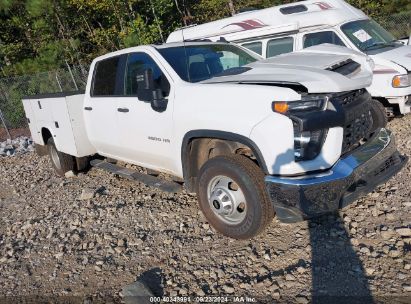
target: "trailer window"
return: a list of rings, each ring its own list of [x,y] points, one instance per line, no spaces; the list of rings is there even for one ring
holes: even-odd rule
[[[137,96],[138,87],[137,78],[144,70],[149,69],[153,71],[154,82],[157,88],[161,89],[164,97],[169,96],[170,88],[170,84],[166,77],[162,71],[156,63],[148,54],[142,53],[133,53],[128,56],[126,68],[125,87],[125,96]]]
[[[344,33],[360,50],[365,52],[370,51],[374,51],[388,48],[389,47],[399,47],[402,45],[396,42],[395,37],[376,22],[372,20],[362,20],[358,21],[350,22],[340,27]]]
[[[248,43],[242,44],[242,46],[260,55],[262,55],[262,42],[250,42],[252,43]]]
[[[268,41],[267,46],[267,58],[272,57],[283,54],[293,52],[294,48],[294,39],[291,37],[285,37],[287,38],[273,39]]]
[[[118,69],[120,65],[120,56],[117,56],[97,62],[95,69],[92,93],[91,95],[95,97],[98,96],[110,96],[119,95],[121,87],[121,83],[118,82]]]
[[[346,46],[344,43],[336,33],[332,31],[322,31],[324,32],[311,33],[304,36],[304,48],[308,48],[309,47],[327,43],[342,46]]]

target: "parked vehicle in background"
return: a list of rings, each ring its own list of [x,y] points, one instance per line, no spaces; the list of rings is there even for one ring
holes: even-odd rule
[[[365,88],[371,84],[372,74],[369,64],[356,62],[353,55],[323,56],[312,53],[283,56],[283,61],[309,61],[313,66],[297,67],[282,63],[280,57],[266,60],[245,48],[227,43],[208,43],[192,42],[130,48],[97,58],[92,63],[85,94],[67,94],[26,97],[23,101],[33,139],[42,151],[47,149],[52,163],[58,174],[63,175],[68,171],[84,168],[91,156],[93,166],[170,191],[176,191],[178,184],[161,180],[114,163],[120,161],[171,175],[183,182],[188,191],[197,193],[201,210],[215,229],[231,238],[246,239],[261,233],[271,222],[275,214],[282,221],[295,222],[338,210],[347,205],[389,179],[402,168],[405,162],[397,151],[393,135],[383,127],[379,118],[382,114],[374,104]]]
[[[168,42],[187,40],[208,39],[215,41],[222,39],[239,44],[267,58],[295,51],[299,51],[313,46],[327,43],[350,48],[364,53],[370,56],[375,62],[374,75],[374,81],[368,89],[372,96],[386,106],[390,116],[409,113],[411,109],[411,47],[406,40],[400,42],[391,34],[361,11],[342,0],[309,0],[296,3],[278,6],[266,9],[242,13],[232,17],[209,23],[175,31],[168,37]]]

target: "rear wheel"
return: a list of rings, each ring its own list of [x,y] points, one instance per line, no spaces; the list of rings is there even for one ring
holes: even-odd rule
[[[246,157],[238,155],[232,155],[230,156],[219,156],[211,159],[204,164],[200,171],[197,186],[197,190],[200,207],[210,224],[219,232],[229,237],[236,239],[249,239],[261,233],[271,222],[274,216],[274,210],[265,188],[264,178],[264,174],[256,164]]]
[[[49,138],[48,142],[47,143],[47,148],[50,159],[54,168],[56,172],[59,176],[65,176],[66,171],[67,172],[72,171],[75,169],[75,163],[74,159],[75,158],[70,155],[58,151],[55,145],[53,138]]]

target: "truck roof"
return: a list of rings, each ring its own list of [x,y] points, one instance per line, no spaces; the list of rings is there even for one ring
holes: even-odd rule
[[[258,36],[269,33],[270,34],[293,31],[297,31],[303,28],[326,26],[333,26],[350,21],[361,19],[368,19],[367,15],[360,10],[350,5],[343,0],[309,0],[269,8],[241,13],[231,17],[200,25],[177,30],[169,35],[167,42],[171,42],[204,38],[221,37],[228,35],[235,35],[239,37],[247,35],[252,36]]]
[[[214,42],[206,40],[201,40],[199,39],[198,41],[178,42],[174,42],[161,44],[141,45],[127,48],[123,49],[113,52],[105,54],[95,58],[93,61],[94,62],[100,61],[106,59],[116,56],[117,56],[129,53],[142,51],[150,49],[152,50],[155,49],[162,49],[176,47],[193,46],[198,45],[211,44],[215,45],[216,44],[222,44],[226,45],[228,43],[226,42]]]
[[[178,42],[172,42],[159,45],[151,45],[155,48],[158,49],[162,49],[175,47],[179,47],[196,46],[207,44],[214,45],[218,44],[227,45],[227,42],[213,42],[205,40],[202,41],[200,40],[196,41]]]

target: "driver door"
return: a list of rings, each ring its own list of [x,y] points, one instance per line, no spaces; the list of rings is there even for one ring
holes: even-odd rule
[[[166,75],[152,56],[145,52],[129,53],[128,56],[125,70],[124,85],[124,97],[119,99],[117,116],[119,131],[119,139],[122,146],[122,158],[127,161],[144,167],[159,170],[166,171],[171,173],[173,164],[171,155],[171,151],[173,124],[173,91],[170,85],[170,78]],[[153,73],[154,85],[156,89],[160,89],[164,98],[168,99],[167,109],[161,113],[153,108],[151,102],[141,100],[137,97],[143,95],[140,90],[147,90],[139,79],[146,69],[151,69]]]

